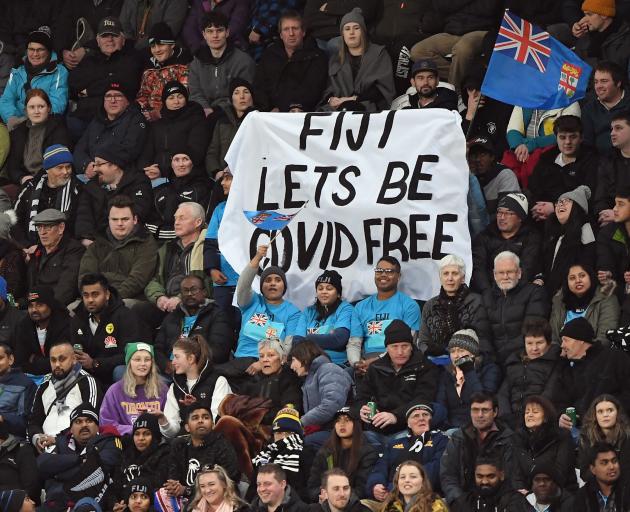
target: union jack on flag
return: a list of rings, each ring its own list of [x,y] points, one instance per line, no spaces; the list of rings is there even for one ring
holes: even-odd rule
[[[271,214],[264,212],[254,216],[250,221],[254,224],[260,224],[266,220],[267,218],[271,217]]]
[[[551,48],[548,46],[550,37],[547,32],[533,25],[529,22],[512,15],[509,11],[505,11],[502,23],[500,27],[498,36],[494,47],[494,51],[499,51],[510,56],[515,60],[523,64],[537,68],[540,72],[544,73],[551,54]]]
[[[382,321],[371,321],[367,323],[367,329],[368,335],[382,334]]]
[[[267,322],[269,317],[265,314],[256,313],[258,314],[255,314],[250,318],[249,323],[259,326],[264,326]]]

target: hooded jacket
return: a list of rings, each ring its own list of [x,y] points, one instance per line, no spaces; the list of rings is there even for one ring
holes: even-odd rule
[[[18,334],[15,345],[15,366],[21,368],[25,373],[29,373],[37,375],[44,375],[51,371],[49,356],[50,347],[54,344],[60,341],[66,341],[70,338],[69,317],[68,311],[64,308],[62,309],[52,308],[49,323],[47,327],[44,345],[41,347],[39,342],[35,323],[31,319],[28,315],[23,318],[19,325]]]
[[[129,298],[144,298],[143,291],[152,276],[157,264],[157,244],[151,235],[144,226],[136,225],[135,230],[122,241],[116,240],[110,233],[108,228],[106,237],[99,236],[94,243],[89,246],[81,261],[81,265],[79,269],[79,283],[83,276],[89,273],[102,273],[122,299]]]
[[[173,173],[171,165],[172,155],[185,150],[195,166],[202,163],[210,140],[210,131],[203,110],[197,102],[187,102],[185,106],[177,110],[172,110],[162,107],[161,112],[162,117],[150,125],[148,136],[141,155],[138,160],[138,167],[142,169],[153,164],[158,164],[163,177],[172,177]]]
[[[113,369],[117,366],[125,364],[125,348],[127,343],[141,341],[150,342],[150,335],[142,330],[140,319],[132,311],[125,306],[116,289],[110,287],[110,298],[104,309],[100,313],[100,320],[94,333],[92,333],[90,322],[91,315],[86,309],[82,301],[74,311],[75,315],[71,320],[71,330],[70,339],[73,345],[80,344],[85,352],[98,362],[98,366],[91,369],[92,374],[104,383],[111,382]]]
[[[29,82],[25,64],[13,69],[0,99],[0,116],[6,125],[11,117],[25,117],[26,94],[28,90],[37,88],[45,91],[49,97],[52,107],[52,114],[61,114],[65,112],[68,101],[68,71],[58,60],[57,54],[53,51],[46,67],[32,77]],[[26,63],[26,55],[22,60]]]
[[[36,387],[33,381],[17,369],[11,367],[5,375],[0,376],[0,413],[9,433],[24,439],[26,432],[26,420],[35,395]]]
[[[603,210],[613,208],[616,190],[630,186],[630,159],[623,156],[620,150],[615,148],[608,154],[601,157],[599,163],[597,187],[595,193],[594,205],[595,213],[598,214]]]
[[[503,481],[496,493],[490,496],[486,496],[482,495],[476,490],[468,492],[459,497],[451,506],[451,512],[515,512],[527,504],[524,496],[517,491],[511,489],[508,481]]]
[[[514,433],[509,427],[497,422],[497,430],[489,432],[481,445],[478,440],[478,433],[472,424],[455,431],[449,441],[441,460],[440,473],[442,492],[449,504],[451,504],[475,486],[474,469],[476,458],[483,455],[502,459],[503,468],[506,475],[511,475],[513,464],[513,455]]]
[[[213,362],[219,364],[227,362],[233,346],[233,332],[226,315],[214,301],[207,299],[205,304],[201,306],[196,315],[195,320],[187,336],[199,334],[203,336],[211,350]],[[172,346],[182,334],[185,316],[189,316],[184,307],[181,303],[176,309],[164,318],[155,339],[156,360],[162,368],[168,360],[172,352]]]
[[[0,491],[16,489],[22,489],[38,503],[41,492],[41,487],[37,473],[33,469],[36,465],[35,455],[32,448],[26,443],[13,435],[9,434],[5,440],[0,439]]]
[[[249,109],[239,118],[232,106],[223,109],[224,114],[218,121],[214,128],[209,146],[205,158],[206,170],[211,177],[215,176],[217,172],[223,170],[227,165],[224,159],[231,144],[241,124],[251,109]]]
[[[133,199],[135,211],[140,223],[145,222],[150,218],[153,204],[153,195],[149,179],[143,174],[130,169],[125,171],[118,185],[112,190],[105,188],[99,183],[98,177],[91,179],[84,187],[78,203],[75,230],[76,238],[83,238],[94,240],[98,234],[104,234],[108,225],[108,217],[107,204],[115,197],[119,195],[125,195]]]
[[[601,508],[599,502],[598,496],[599,488],[597,484],[591,481],[577,491],[573,501],[573,505],[571,509],[574,512],[600,512]],[[630,510],[630,492],[627,483],[621,479],[614,485],[612,499],[613,499],[615,508],[612,510],[621,511]]]
[[[125,171],[132,171],[133,164],[140,155],[147,136],[146,120],[135,103],[130,103],[127,109],[114,119],[109,121],[101,100],[101,105],[78,142],[73,153],[74,159],[74,168],[77,173],[85,172],[87,165],[93,162],[98,148],[105,146],[115,151],[120,161],[127,163]]]
[[[78,297],[78,291],[76,287],[81,259],[85,253],[85,249],[82,244],[68,235],[64,235],[56,249],[48,254],[40,243],[32,256],[27,266],[29,289],[41,286],[48,286],[53,288],[56,300],[65,305],[70,304]]]
[[[217,107],[226,108],[231,104],[229,96],[229,86],[232,79],[241,78],[251,83],[255,73],[255,64],[252,58],[243,51],[228,44],[220,58],[215,59],[206,45],[202,46],[195,54],[194,58],[189,67],[189,75],[188,84],[190,92],[190,100],[199,103],[204,109]]]
[[[409,359],[397,372],[394,368],[390,356],[386,354],[370,365],[366,375],[358,384],[355,403],[353,407],[357,416],[361,407],[369,401],[376,402],[378,410],[393,413],[398,421],[392,425],[378,431],[388,435],[398,432],[406,428],[406,411],[413,405],[420,403],[428,404],[435,400],[438,376],[437,368],[431,363],[418,351],[414,351]],[[370,425],[370,429],[374,428]]]
[[[496,222],[492,223],[473,240],[472,249],[473,269],[471,287],[480,293],[493,287],[494,281],[493,272],[495,256],[504,251],[510,251],[516,254],[520,258],[522,273],[521,281],[531,282],[542,269],[541,246],[541,237],[537,230],[524,223],[513,237],[506,239],[500,234]]]
[[[139,91],[136,98],[136,102],[140,105],[141,109],[155,110],[159,111],[163,108],[162,95],[164,86],[170,81],[177,81],[185,85],[188,83],[188,66],[192,59],[192,56],[188,50],[179,46],[175,46],[173,55],[161,64],[156,58],[152,56],[149,49],[146,50],[146,58]]]
[[[523,323],[528,319],[536,318],[545,319],[549,316],[549,302],[544,288],[531,283],[525,282],[521,278],[514,288],[504,293],[494,281],[492,288],[484,291],[483,296],[483,301],[487,311],[493,335],[493,340],[498,362],[503,366],[509,356],[520,351],[523,346],[523,338],[521,332]]]
[[[319,49],[313,40],[305,37],[303,46],[295,51],[293,55],[289,58],[282,42],[275,42],[266,48],[257,67],[254,82],[256,105],[266,111],[277,108],[282,112],[288,112],[291,104],[300,104],[306,112],[313,111],[319,102],[326,87],[328,64],[325,53]]]

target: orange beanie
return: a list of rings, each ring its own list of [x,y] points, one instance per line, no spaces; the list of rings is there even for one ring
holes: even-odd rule
[[[614,17],[616,12],[615,4],[615,0],[584,0],[582,7],[582,12],[590,12],[598,14],[603,16]]]

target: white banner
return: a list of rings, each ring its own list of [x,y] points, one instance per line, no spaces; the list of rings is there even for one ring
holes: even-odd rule
[[[275,233],[257,229],[246,218],[242,211],[264,210],[294,213],[308,200],[307,205],[274,242],[270,251],[271,264],[279,264],[287,272],[288,288],[286,297],[301,309],[315,301],[315,278],[325,269],[336,269],[343,277],[343,295],[346,300],[354,301],[376,292],[373,269],[381,256],[389,253],[402,263],[401,290],[416,299],[427,300],[439,291],[437,260],[450,253],[462,256],[471,272],[470,238],[467,219],[468,167],[465,158],[465,142],[459,114],[443,109],[393,111],[376,114],[350,113],[252,113],[247,116],[232,143],[226,158],[234,178],[219,234],[219,249],[238,273],[255,254],[257,246],[267,242]]]

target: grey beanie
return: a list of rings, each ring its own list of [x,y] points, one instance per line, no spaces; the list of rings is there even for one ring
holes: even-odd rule
[[[358,23],[361,27],[364,37],[367,38],[367,30],[365,20],[363,16],[362,11],[359,7],[355,7],[349,12],[344,15],[341,20],[339,27],[341,33],[343,32],[343,28],[345,24],[353,22]]]
[[[262,285],[265,279],[270,275],[274,274],[279,275],[282,280],[284,284],[283,296],[286,292],[287,288],[287,282],[285,273],[280,267],[276,266],[269,266],[261,272],[260,281],[260,289],[262,294]]]
[[[458,347],[467,350],[475,356],[479,355],[479,340],[475,331],[471,329],[463,329],[455,332],[452,336],[448,344],[448,349]]]
[[[575,203],[579,205],[586,214],[589,210],[588,205],[588,201],[591,196],[591,190],[588,186],[580,185],[575,189],[571,191],[565,193],[559,196],[558,200],[565,199],[571,199]]]

